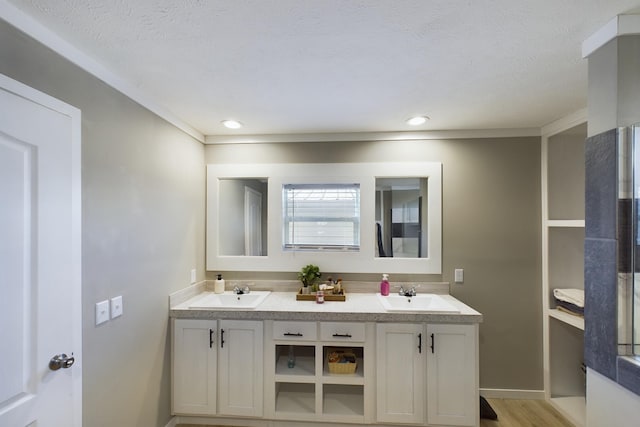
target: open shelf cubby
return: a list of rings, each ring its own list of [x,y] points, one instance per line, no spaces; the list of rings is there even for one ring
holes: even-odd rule
[[[275,372],[277,376],[295,376],[302,377],[307,376],[312,379],[315,375],[316,364],[315,361],[315,345],[292,345],[276,345],[276,368]],[[294,360],[293,367],[289,367],[288,361],[290,348],[293,348]]]
[[[323,384],[323,414],[331,415],[350,416],[364,416],[364,387],[360,385],[328,384]]]
[[[275,406],[276,412],[287,413],[307,414],[311,415],[315,414],[315,384],[311,383],[295,383],[275,382],[275,390],[276,404]]]

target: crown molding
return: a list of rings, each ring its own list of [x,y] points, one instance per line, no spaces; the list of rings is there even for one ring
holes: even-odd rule
[[[0,0],[0,18],[42,44],[123,94],[184,132],[201,142],[205,141],[204,135],[199,131],[180,119],[170,111],[110,70],[50,30],[34,19],[5,0]]]
[[[275,143],[310,142],[330,142],[337,141],[344,142],[367,141],[396,141],[419,140],[466,139],[522,137],[541,136],[540,128],[522,128],[518,129],[495,129],[461,130],[424,131],[404,132],[365,132],[331,133],[275,134],[249,135],[206,135],[205,144],[213,145],[218,144],[252,144]]]
[[[564,117],[554,121],[546,125],[541,128],[541,134],[544,138],[564,131],[572,128],[583,123],[587,122],[588,118],[588,111],[586,107]]]

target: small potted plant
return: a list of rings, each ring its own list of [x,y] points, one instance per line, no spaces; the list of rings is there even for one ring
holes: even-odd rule
[[[313,287],[317,279],[321,277],[321,274],[318,266],[311,264],[304,266],[298,274],[298,278],[302,283],[303,286],[302,291],[303,294],[309,294],[309,287]]]

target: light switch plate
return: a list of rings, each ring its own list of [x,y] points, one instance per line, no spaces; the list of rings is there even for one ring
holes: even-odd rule
[[[121,316],[123,313],[123,300],[122,296],[118,296],[111,299],[111,319]]]
[[[196,277],[196,270],[195,268],[191,270],[191,278],[190,276],[191,281],[190,282],[191,284],[196,283],[197,278]]]
[[[454,274],[454,279],[455,283],[463,283],[464,281],[464,270],[462,269],[455,269]]]
[[[108,321],[110,319],[109,306],[109,300],[106,300],[96,303],[95,322],[96,326]]]

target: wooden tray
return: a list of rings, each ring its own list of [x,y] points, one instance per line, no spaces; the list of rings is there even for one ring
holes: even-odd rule
[[[346,301],[346,296],[343,289],[340,294],[330,294],[324,293],[324,301]],[[315,301],[316,297],[315,293],[311,294],[302,294],[302,289],[301,287],[296,295],[296,300],[301,301]]]

